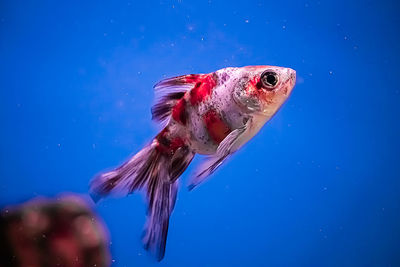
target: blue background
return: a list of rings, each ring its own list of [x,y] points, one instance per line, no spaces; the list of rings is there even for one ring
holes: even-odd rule
[[[172,216],[165,260],[158,264],[142,247],[140,238],[145,219],[145,202],[141,193],[118,199],[107,199],[95,207],[109,227],[114,266],[400,266],[400,181],[399,152],[400,146],[399,25],[399,5],[393,1],[179,1],[133,1],[1,1],[0,6],[0,205],[6,205],[41,195],[52,196],[64,191],[86,194],[89,180],[99,171],[118,165],[148,142],[160,129],[151,119],[150,108],[153,102],[152,86],[162,78],[190,73],[207,73],[224,67],[267,64],[290,67],[297,71],[298,81],[290,99],[273,119],[240,151],[207,182],[189,193],[186,188],[188,175],[195,169],[192,165],[183,177],[176,207]]]

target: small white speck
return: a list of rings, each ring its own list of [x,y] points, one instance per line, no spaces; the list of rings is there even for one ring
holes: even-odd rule
[[[119,107],[120,108],[125,106],[125,104],[123,100],[120,100],[116,102],[117,107]]]
[[[286,26],[284,25],[283,24],[282,29],[286,29]]]
[[[329,71],[329,74],[332,75],[333,73],[333,71]]]
[[[247,19],[246,18],[245,23],[249,23],[249,20]]]

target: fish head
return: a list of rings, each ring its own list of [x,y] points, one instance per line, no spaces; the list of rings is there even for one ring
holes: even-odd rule
[[[238,73],[239,78],[238,78],[233,91],[233,97],[236,103],[249,113],[255,113],[269,118],[272,117],[289,96],[296,82],[296,73],[294,69],[274,66],[250,66],[241,68]]]

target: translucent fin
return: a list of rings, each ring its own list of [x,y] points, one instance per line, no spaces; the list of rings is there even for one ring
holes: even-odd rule
[[[198,169],[194,177],[190,181],[188,188],[190,190],[194,189],[198,185],[208,178],[218,167],[222,165],[225,160],[239,148],[240,144],[240,138],[246,130],[246,125],[245,127],[233,130],[227,137],[226,135],[225,139],[219,144],[216,154],[207,158]]]
[[[154,87],[156,95],[156,104],[151,108],[152,114],[152,119],[159,122],[164,126],[168,121],[170,117],[172,109],[179,99],[181,99],[187,91],[189,91],[194,85],[203,75],[191,74],[190,75],[186,75],[169,78],[163,80],[157,83]]]
[[[182,91],[182,88],[191,87],[205,75],[206,74],[188,74],[190,75],[185,75],[169,78],[162,80],[155,85],[154,88],[156,92],[165,90],[170,91],[174,91],[179,90],[177,91]]]
[[[177,148],[170,148],[168,154],[159,149],[160,144],[156,137],[152,143],[144,148],[124,164],[112,171],[100,175],[91,182],[91,194],[95,201],[97,201],[111,194],[128,194],[145,187],[148,201],[148,217],[143,241],[145,248],[149,250],[156,255],[157,259],[160,260],[164,257],[166,244],[169,220],[171,214],[174,207],[177,193],[178,184],[177,180],[190,163],[195,154],[184,144]],[[166,141],[168,144],[173,142]],[[164,144],[164,150],[166,145]]]
[[[125,163],[113,170],[105,173],[103,173],[93,179],[90,184],[90,190],[92,198],[97,201],[106,196],[111,195],[126,195],[132,193],[133,191],[141,189],[148,181],[149,176],[155,167],[155,162],[158,160],[159,156],[155,148],[154,141],[153,143],[145,147]]]

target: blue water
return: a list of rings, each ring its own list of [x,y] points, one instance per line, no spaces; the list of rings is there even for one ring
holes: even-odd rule
[[[95,1],[1,1],[0,10],[0,205],[15,203],[40,195],[55,196],[61,192],[87,193],[89,180],[99,171],[118,165],[148,142],[160,129],[151,120],[150,108],[153,101],[152,86],[162,78],[190,73],[207,73],[224,67],[264,64],[291,67],[297,71],[298,82],[290,98],[276,116],[241,150],[207,182],[189,193],[186,188],[188,175],[195,169],[192,165],[183,176],[177,202],[171,221],[165,259],[159,264],[142,248],[140,238],[145,219],[145,200],[140,193],[119,199],[108,199],[94,207],[109,227],[113,266],[400,266],[400,124],[400,88],[399,83],[400,63],[399,4],[394,1],[167,1],[110,1],[106,4]]]

